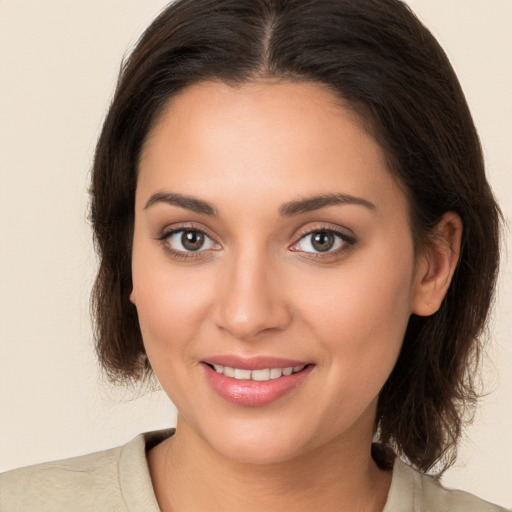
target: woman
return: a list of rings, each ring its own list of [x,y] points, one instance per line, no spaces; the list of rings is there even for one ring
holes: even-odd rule
[[[92,219],[101,262],[94,292],[98,355],[113,380],[140,380],[154,374],[179,411],[177,430],[147,434],[116,450],[8,473],[1,478],[0,510],[312,510],[501,510],[470,495],[443,489],[426,471],[442,472],[454,459],[466,408],[476,400],[471,373],[494,289],[498,260],[499,211],[486,181],[478,139],[459,84],[441,48],[407,8],[396,0],[203,1],[181,0],[167,8],[148,29],[125,65],[97,147],[93,173]]]

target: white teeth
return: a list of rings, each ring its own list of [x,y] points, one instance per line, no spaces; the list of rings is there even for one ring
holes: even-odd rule
[[[278,368],[274,368],[270,369],[270,379],[274,379],[279,378],[282,376],[282,369]]]
[[[227,367],[224,367],[224,372],[223,372],[227,377],[231,377],[234,378],[235,376],[235,371],[233,368],[229,367],[225,366]]]
[[[234,372],[234,378],[238,380],[250,380],[251,378],[251,370],[239,369],[235,369]]]
[[[295,366],[297,367],[275,368],[271,368],[255,370],[240,369],[214,364],[213,367],[216,372],[238,380],[243,380],[266,381],[275,379],[302,371],[305,367],[305,365]]]
[[[251,372],[251,376],[252,380],[259,381],[268,381],[270,378],[270,370],[268,369],[264,369],[260,370],[254,370]]]

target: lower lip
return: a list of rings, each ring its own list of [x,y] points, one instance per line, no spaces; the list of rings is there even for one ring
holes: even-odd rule
[[[238,405],[248,407],[254,407],[263,406],[276,401],[299,386],[311,372],[313,366],[309,365],[301,371],[288,376],[283,376],[279,378],[266,381],[240,380],[228,377],[213,370],[210,366],[203,364],[208,382],[214,391],[224,399],[229,402]]]

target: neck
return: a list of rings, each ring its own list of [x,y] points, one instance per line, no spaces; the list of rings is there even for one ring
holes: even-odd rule
[[[226,512],[243,510],[247,512],[266,510],[271,511],[293,510],[299,512],[320,509],[324,512],[361,511],[382,512],[391,480],[391,473],[379,469],[371,457],[371,438],[346,440],[337,439],[313,451],[306,452],[291,460],[269,464],[253,464],[230,460],[216,452],[185,423],[178,421],[177,434],[149,451],[148,460],[155,491],[162,512],[180,512],[186,510],[222,510]],[[362,451],[361,446],[368,447]]]

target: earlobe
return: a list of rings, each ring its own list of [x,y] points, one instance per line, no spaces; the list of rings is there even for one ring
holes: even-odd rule
[[[135,296],[135,295],[133,288],[130,294],[129,299],[132,304],[136,305]]]
[[[425,251],[417,265],[416,276],[416,282],[413,294],[412,307],[412,312],[420,316],[428,316],[434,314],[439,308],[449,288],[459,258],[463,226],[459,215],[453,212],[446,212],[435,228],[430,246]]]

